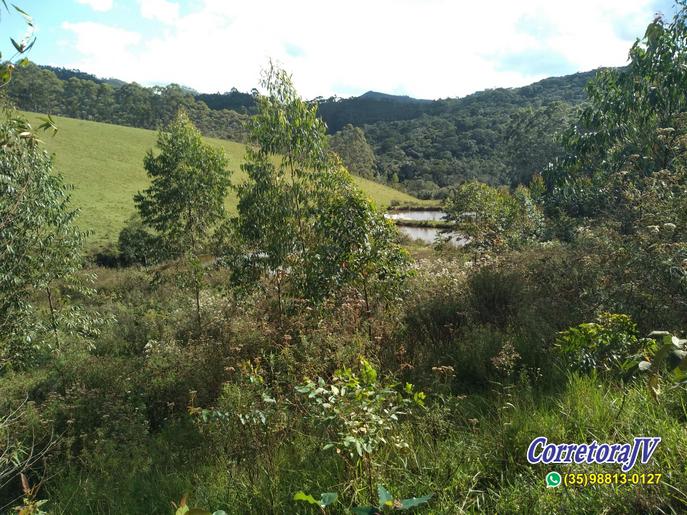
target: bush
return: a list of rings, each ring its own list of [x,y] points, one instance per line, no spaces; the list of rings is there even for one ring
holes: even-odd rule
[[[468,281],[469,295],[469,302],[473,312],[475,320],[483,324],[492,324],[500,328],[505,328],[514,315],[520,308],[524,299],[524,281],[522,275],[516,272],[504,271],[503,269],[490,267],[482,269],[471,275]]]
[[[140,264],[146,266],[156,263],[161,256],[161,250],[160,246],[162,242],[146,228],[139,216],[133,215],[120,232],[118,240],[118,245],[120,257],[120,261],[125,265],[129,265]]]

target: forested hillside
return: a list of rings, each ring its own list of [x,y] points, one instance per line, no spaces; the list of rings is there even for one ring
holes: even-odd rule
[[[77,71],[30,65],[18,68],[7,88],[7,94],[21,110],[110,123],[140,128],[153,129],[170,122],[180,108],[186,110],[193,121],[206,136],[228,139],[241,142],[245,140],[246,134],[244,126],[247,116],[236,111],[224,109],[210,109],[203,101],[197,101],[189,90],[174,84],[163,87],[146,88],[134,83],[124,83],[114,80],[105,81]]]
[[[543,157],[555,157],[561,149],[541,154],[540,144],[550,151],[555,147],[555,135],[566,125],[571,109],[585,100],[584,86],[596,72],[587,72],[564,77],[547,79],[523,88],[486,90],[460,99],[449,99],[426,103],[411,103],[385,100],[387,112],[398,112],[398,117],[372,122],[363,121],[366,135],[376,155],[376,172],[380,180],[401,183],[410,192],[422,198],[443,198],[451,187],[473,178],[493,184],[507,184],[528,181],[532,173],[538,171]],[[532,163],[523,162],[514,154],[522,147],[511,144],[533,133],[538,133],[537,145],[529,150]],[[368,101],[358,102],[353,99],[338,103],[346,103],[348,108],[343,112],[354,113],[368,110]],[[404,117],[405,113],[413,109],[422,113],[418,116]]]
[[[343,160],[355,172],[382,182],[392,183],[421,198],[444,198],[451,187],[473,178],[494,184],[526,183],[533,172],[540,171],[545,159],[557,155],[555,135],[567,122],[572,107],[585,100],[584,86],[595,72],[587,72],[562,77],[550,78],[522,88],[502,88],[475,93],[462,98],[431,101],[372,92],[346,99],[334,97],[314,99],[331,135],[337,133],[347,125],[361,128],[374,156],[364,170],[351,161]],[[243,93],[234,89],[226,93],[198,93],[178,85],[148,88],[112,79],[103,79],[78,71],[32,65],[17,70],[7,93],[21,109],[150,129],[168,123],[179,108],[184,108],[196,126],[207,136],[242,141],[246,138],[245,121],[256,111],[255,92]],[[532,134],[537,133],[536,146],[530,151],[531,163],[513,154],[513,143]],[[339,147],[343,155],[352,155],[355,149]],[[541,145],[546,153],[538,151]]]

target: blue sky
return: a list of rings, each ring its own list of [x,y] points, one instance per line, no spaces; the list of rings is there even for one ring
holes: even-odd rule
[[[36,21],[38,40],[29,57],[37,63],[77,68],[101,76],[148,84],[180,83],[204,92],[227,91],[233,87],[246,91],[256,85],[260,70],[272,57],[293,73],[296,84],[305,97],[361,94],[369,89],[424,98],[458,97],[484,88],[520,86],[546,77],[624,64],[630,44],[641,34],[656,12],[673,13],[672,0],[578,0],[571,2],[544,0],[493,0],[489,2],[445,0],[250,0],[16,0]],[[17,13],[2,18],[3,34],[20,38],[25,30]],[[11,47],[3,39],[3,56],[9,56]]]

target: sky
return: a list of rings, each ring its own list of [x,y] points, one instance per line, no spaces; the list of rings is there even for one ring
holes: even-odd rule
[[[540,79],[626,63],[629,46],[643,33],[658,11],[669,17],[674,10],[671,0],[469,0],[14,0],[35,19],[37,41],[29,56],[36,63],[74,68],[103,77],[112,77],[145,85],[181,84],[203,92],[248,91],[257,85],[261,71],[272,58],[292,74],[298,91],[306,98],[358,95],[370,90],[430,99],[457,97],[488,88],[522,86]],[[20,39],[25,29],[17,12],[0,18],[3,34]],[[3,41],[0,50],[8,58],[12,46]]]

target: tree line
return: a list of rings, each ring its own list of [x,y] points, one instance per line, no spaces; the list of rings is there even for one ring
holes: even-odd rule
[[[179,109],[184,109],[197,127],[207,136],[244,142],[247,136],[245,125],[247,114],[227,109],[216,110],[209,108],[205,102],[196,99],[189,90],[175,84],[162,87],[144,87],[136,83],[112,84],[106,81],[93,80],[79,73],[57,70],[63,78],[69,76],[64,81],[51,69],[29,63],[17,68],[6,88],[8,98],[23,110],[149,129],[155,129],[171,122]]]
[[[541,170],[562,151],[557,136],[567,124],[575,107],[586,100],[584,85],[596,72],[586,72],[558,78],[550,78],[522,88],[488,90],[457,99],[423,100],[369,92],[359,97],[315,99],[309,103],[317,106],[318,115],[325,123],[336,151],[350,170],[360,175],[397,186],[420,198],[445,198],[451,188],[466,181],[475,179],[492,184],[526,184],[533,173]],[[256,91],[245,94],[234,89],[226,93],[204,94],[176,85],[148,88],[114,79],[100,79],[83,72],[30,64],[17,70],[7,89],[8,95],[20,109],[150,129],[169,124],[180,107],[185,110],[194,124],[204,135],[246,142],[247,134],[245,123],[257,110]]]

